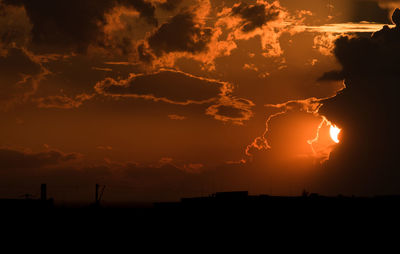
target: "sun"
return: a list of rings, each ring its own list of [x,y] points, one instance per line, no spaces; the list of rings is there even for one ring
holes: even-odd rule
[[[330,130],[330,136],[332,140],[336,143],[339,143],[340,141],[338,137],[341,131],[342,130],[335,125],[331,125]]]

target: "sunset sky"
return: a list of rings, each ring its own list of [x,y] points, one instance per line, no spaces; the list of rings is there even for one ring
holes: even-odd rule
[[[400,194],[397,152],[399,139],[396,127],[398,112],[397,97],[400,72],[400,31],[391,20],[394,9],[400,6],[400,0],[249,0],[245,1],[225,0],[0,0],[0,112],[1,126],[0,161],[0,198],[16,198],[27,193],[38,195],[40,183],[47,183],[49,196],[64,202],[93,200],[94,183],[105,185],[104,201],[155,201],[176,200],[181,197],[205,195],[219,191],[248,190],[251,194],[298,195],[303,189],[328,195],[365,195]]]

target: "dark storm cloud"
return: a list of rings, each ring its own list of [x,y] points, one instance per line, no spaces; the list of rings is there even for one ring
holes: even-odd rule
[[[276,6],[272,5],[267,6],[262,3],[258,3],[254,5],[250,5],[246,3],[240,3],[240,4],[232,8],[232,15],[240,16],[243,20],[242,23],[241,28],[243,32],[250,32],[256,29],[261,27],[270,21],[275,20],[279,17],[280,11]]]
[[[350,18],[352,22],[370,21],[373,22],[379,23],[383,23],[385,24],[390,23],[389,15],[389,11],[388,9],[384,9],[380,7],[378,1],[367,1],[357,0],[352,3],[352,15]]]
[[[339,81],[344,79],[343,73],[340,71],[335,71],[337,70],[333,71],[332,71],[324,73],[319,79],[318,77],[318,81]]]
[[[189,11],[184,12],[176,15],[171,20],[164,24],[153,34],[148,39],[148,44],[157,56],[161,56],[163,53],[178,52],[198,53],[206,50],[212,36],[212,29],[204,26],[195,21],[195,14]]]
[[[7,149],[2,148],[0,151],[0,165],[1,169],[14,169],[35,168],[39,168],[54,165],[60,164],[61,163],[75,160],[79,158],[79,154],[72,153],[66,154],[59,151],[49,151],[37,153],[26,152],[22,152],[17,150]]]
[[[94,1],[86,0],[62,0],[58,1],[46,0],[35,1],[23,0],[3,0],[4,3],[15,6],[24,6],[27,14],[32,24],[32,43],[40,50],[46,52],[71,51],[69,50],[85,51],[90,43],[96,42],[102,34],[100,25],[105,23],[104,14],[117,5],[122,5],[136,9],[147,22],[155,26],[157,25],[157,21],[154,15],[155,11],[155,7],[150,3],[143,0],[137,0],[133,1],[125,0],[115,0],[111,1],[107,0]]]
[[[193,76],[182,72],[166,70],[161,71],[153,74],[143,75],[142,74],[136,75],[131,74],[130,78],[123,80],[117,80],[110,78],[108,78],[96,84],[95,89],[99,94],[102,94],[115,97],[127,97],[142,98],[157,101],[162,101],[175,104],[179,104],[202,103],[214,101],[218,97],[231,91],[231,88],[229,84],[217,81]]]
[[[399,83],[400,77],[400,25],[392,29],[387,26],[375,33],[370,38],[360,37],[351,38],[345,37],[339,38],[336,42],[334,53],[343,68],[342,72],[345,79],[346,89],[341,92],[334,98],[324,101],[319,113],[326,115],[329,120],[343,128],[343,135],[341,145],[334,151],[328,163],[331,168],[344,169],[348,171],[343,177],[359,188],[379,190],[386,190],[393,187],[398,192],[397,184],[400,178],[400,172],[398,168],[398,148],[400,140],[398,128],[398,118],[399,112],[398,99],[400,91]],[[400,18],[400,11],[395,11],[394,20]],[[337,170],[343,173],[344,170]]]
[[[8,49],[6,48],[10,47],[15,46],[19,47],[24,46],[29,42],[30,38],[30,34],[32,27],[29,19],[26,14],[26,12],[23,7],[10,6],[4,5],[0,0],[0,50]]]

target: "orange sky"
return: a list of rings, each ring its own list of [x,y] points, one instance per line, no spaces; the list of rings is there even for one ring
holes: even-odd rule
[[[12,197],[35,192],[39,183],[46,182],[49,187],[49,194],[60,200],[91,200],[93,183],[109,185],[103,199],[111,201],[132,200],[150,201],[165,200],[220,191],[245,189],[253,193],[297,195],[304,188],[329,193],[320,180],[320,172],[331,151],[339,146],[330,138],[328,121],[341,126],[318,111],[325,99],[333,97],[344,88],[343,78],[324,78],[325,73],[343,68],[334,55],[335,41],[339,36],[369,36],[385,24],[391,24],[390,15],[398,1],[353,1],[343,0],[271,1],[257,0],[240,1],[180,0],[96,1],[95,7],[90,0],[56,1],[1,0],[0,5],[0,79],[2,88],[0,94],[1,141],[0,148],[0,197]]]

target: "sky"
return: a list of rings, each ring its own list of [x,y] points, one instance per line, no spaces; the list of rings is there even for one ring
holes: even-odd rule
[[[1,132],[0,155],[0,198],[16,198],[28,193],[38,197],[40,183],[47,183],[49,196],[64,202],[93,200],[94,184],[106,185],[104,202],[160,201],[175,200],[184,197],[205,195],[220,191],[248,190],[250,194],[299,195],[303,189],[327,195],[369,195],[400,194],[398,164],[396,157],[398,136],[396,128],[400,34],[393,13],[400,3],[394,0],[267,0],[191,0],[58,0],[0,0],[0,106]],[[331,126],[340,129],[338,144],[330,135]]]

